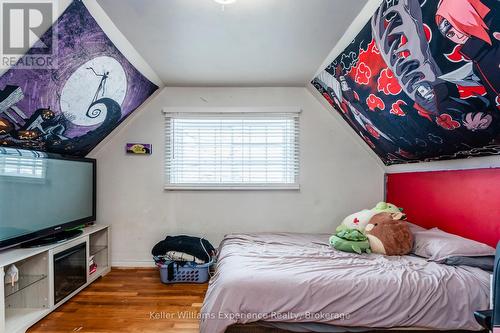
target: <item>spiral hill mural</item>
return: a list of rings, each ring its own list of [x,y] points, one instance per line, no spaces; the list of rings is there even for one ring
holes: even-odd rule
[[[120,52],[102,30],[81,1],[74,1],[59,18],[55,24],[39,39],[44,43],[50,43],[53,28],[58,34],[56,51],[57,65],[54,69],[29,69],[12,67],[0,79],[0,145],[25,148],[76,156],[85,156],[121,122],[148,98],[158,87],[142,75]]]
[[[500,154],[500,2],[495,0],[384,0],[381,5],[367,24],[347,48],[322,72],[312,81],[313,85],[367,144],[373,149],[386,165],[404,163]]]

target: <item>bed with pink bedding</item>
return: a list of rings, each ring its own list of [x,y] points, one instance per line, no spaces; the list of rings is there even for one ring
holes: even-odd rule
[[[257,322],[294,325],[311,323],[346,329],[353,328],[417,328],[437,330],[482,330],[473,317],[473,311],[489,308],[490,274],[479,269],[465,266],[454,267],[436,263],[414,256],[386,256],[374,254],[352,254],[338,251],[328,246],[328,234],[263,233],[259,234],[234,234],[226,236],[221,246],[216,273],[211,280],[201,312],[200,333],[223,333],[230,325]]]

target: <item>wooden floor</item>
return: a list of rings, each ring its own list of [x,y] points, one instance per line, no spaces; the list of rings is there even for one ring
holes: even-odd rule
[[[206,290],[208,285],[188,284],[165,285],[161,283],[157,269],[113,269],[109,274],[95,282],[34,326],[27,332],[34,333],[49,332],[53,333],[64,332],[136,332],[189,333],[199,332],[197,315],[201,307]]]

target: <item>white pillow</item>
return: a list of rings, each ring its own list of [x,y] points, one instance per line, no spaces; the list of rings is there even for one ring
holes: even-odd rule
[[[407,223],[411,232],[414,233],[416,232],[428,230],[420,226],[407,221]]]
[[[458,236],[453,234],[447,233],[437,228],[431,228],[433,229],[413,232],[414,238],[414,244],[413,253],[419,256],[426,258],[431,261],[442,262],[449,257],[456,256],[472,257],[473,256],[490,256],[495,255],[495,249],[485,244]]]

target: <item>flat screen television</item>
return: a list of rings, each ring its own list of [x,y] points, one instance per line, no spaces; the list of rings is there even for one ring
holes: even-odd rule
[[[22,244],[34,240],[50,236],[86,223],[95,222],[96,214],[96,160],[87,158],[71,158],[34,151],[0,147],[0,250]]]

